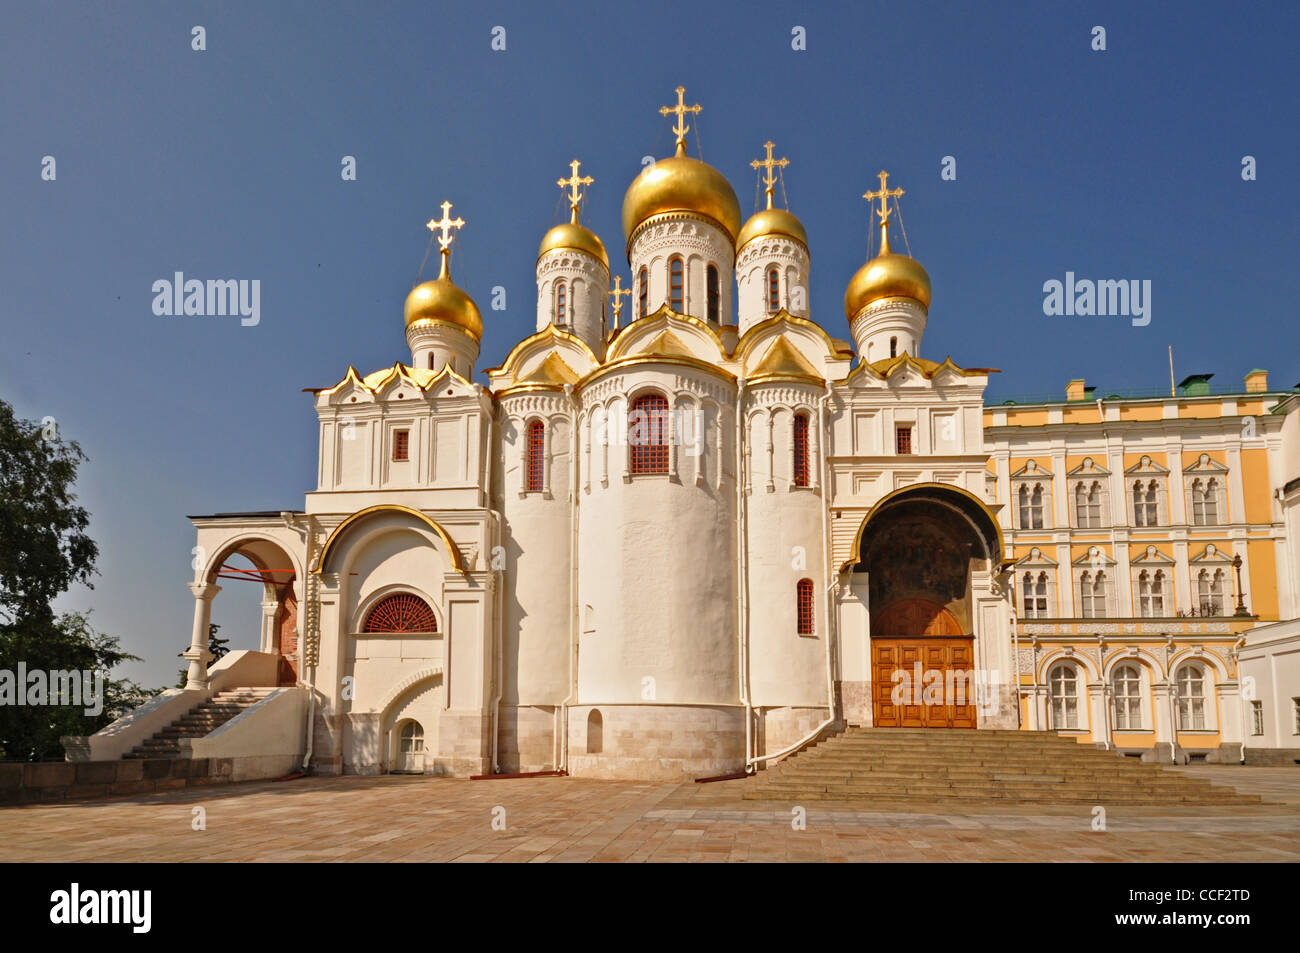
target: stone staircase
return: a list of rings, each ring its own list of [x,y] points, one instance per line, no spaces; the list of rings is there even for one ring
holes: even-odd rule
[[[221,692],[192,709],[180,718],[125,754],[124,759],[176,758],[182,756],[178,739],[204,737],[269,695],[275,688],[241,688]]]
[[[1165,806],[1258,804],[1260,798],[1127,757],[1051,733],[1010,730],[961,730],[887,728],[849,728],[746,780],[743,798],[791,801],[820,800],[864,800],[898,804],[909,801],[1032,803],[1064,803]]]

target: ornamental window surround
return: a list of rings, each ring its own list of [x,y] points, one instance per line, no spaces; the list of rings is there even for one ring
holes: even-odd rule
[[[1079,695],[1080,681],[1077,664],[1071,662],[1060,662],[1053,667],[1048,676],[1048,691],[1051,728],[1055,730],[1076,730],[1080,728],[1080,714]]]
[[[1114,710],[1114,729],[1120,731],[1143,730],[1143,681],[1140,666],[1133,663],[1124,663],[1116,667],[1112,673],[1111,679]]]

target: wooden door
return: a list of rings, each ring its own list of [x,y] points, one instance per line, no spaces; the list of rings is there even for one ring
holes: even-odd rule
[[[874,725],[878,727],[926,727],[975,728],[977,724],[975,671],[973,661],[973,637],[951,638],[922,637],[902,639],[872,639],[872,686]]]

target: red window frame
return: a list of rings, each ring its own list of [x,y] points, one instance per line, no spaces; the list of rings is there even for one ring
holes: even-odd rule
[[[669,291],[670,307],[678,313],[682,313],[684,309],[684,260],[679,256],[675,256],[670,259],[669,266]]]
[[[636,397],[629,409],[629,443],[631,472],[635,474],[667,473],[669,461],[668,444],[669,420],[667,398],[660,393],[649,393]]]
[[[545,452],[545,428],[543,422],[539,420],[534,420],[529,422],[527,429],[527,492],[540,492],[545,488],[543,483]]]
[[[648,270],[643,266],[639,273],[638,280],[639,287],[638,294],[638,317],[643,317],[647,314],[648,300]]]
[[[806,578],[798,581],[796,585],[797,615],[797,630],[799,635],[813,635],[815,630],[814,587],[812,580]]]
[[[909,455],[913,453],[912,434],[912,426],[898,426],[896,429],[896,453],[902,455]]]
[[[400,592],[383,598],[369,610],[362,631],[368,633],[434,633],[438,632],[436,618],[430,606],[420,597],[408,592]]]
[[[779,271],[775,268],[770,268],[767,274],[768,282],[768,311],[773,312],[779,311],[780,306],[779,283]]]
[[[409,430],[405,429],[401,429],[393,431],[393,461],[405,461],[409,460]]]
[[[793,477],[794,485],[798,487],[809,487],[809,415],[805,412],[800,412],[795,414],[793,421]]]
[[[565,323],[567,315],[567,294],[565,282],[561,281],[557,283],[556,294],[556,307],[557,323]]]

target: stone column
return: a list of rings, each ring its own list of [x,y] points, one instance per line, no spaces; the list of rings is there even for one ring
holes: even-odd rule
[[[264,653],[273,653],[277,651],[275,624],[279,602],[274,600],[261,602],[262,613],[260,647],[260,651]]]
[[[190,583],[190,588],[196,599],[191,645],[182,655],[189,663],[185,690],[199,690],[206,689],[208,684],[207,664],[213,657],[207,648],[212,599],[222,588],[214,583]]]

